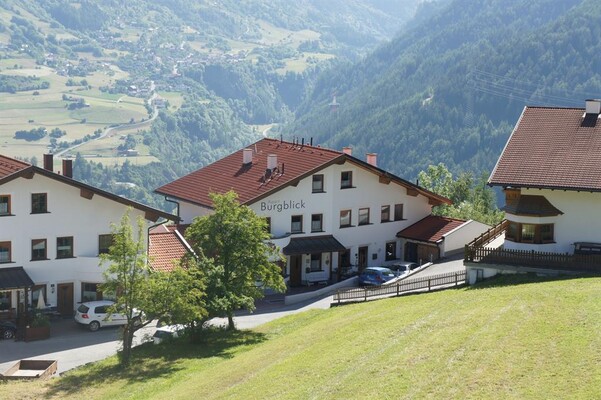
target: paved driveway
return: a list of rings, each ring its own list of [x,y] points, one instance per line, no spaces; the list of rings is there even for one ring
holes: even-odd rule
[[[118,339],[120,331],[120,327],[111,327],[103,328],[96,332],[91,332],[78,326],[72,319],[52,321],[50,339],[30,342],[7,340],[0,341],[0,372],[3,372],[18,360],[27,358],[38,359],[47,359],[58,360],[58,372],[60,373],[79,366],[106,358],[116,353],[120,345]],[[136,333],[136,344],[142,343],[144,336],[151,336],[154,332],[154,326],[147,326]]]

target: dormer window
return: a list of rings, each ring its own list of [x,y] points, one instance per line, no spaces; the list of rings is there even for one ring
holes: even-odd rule
[[[341,173],[341,189],[352,188],[352,171],[344,171],[342,172]]]

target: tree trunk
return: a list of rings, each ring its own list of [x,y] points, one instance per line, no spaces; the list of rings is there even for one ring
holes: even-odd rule
[[[228,330],[236,330],[235,325],[233,317],[233,312],[229,311],[228,312]]]
[[[123,367],[128,367],[130,363],[131,357],[131,352],[133,340],[133,336],[134,332],[133,327],[128,324],[124,326],[123,337],[123,349],[120,358],[120,362]]]

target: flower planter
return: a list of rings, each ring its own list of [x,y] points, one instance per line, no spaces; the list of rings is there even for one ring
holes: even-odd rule
[[[46,339],[50,337],[50,326],[44,326],[40,327],[25,327],[25,333],[24,340],[27,342],[37,340],[41,340]]]

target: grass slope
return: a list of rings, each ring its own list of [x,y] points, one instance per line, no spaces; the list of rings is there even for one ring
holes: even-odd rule
[[[516,398],[599,398],[601,394],[601,278],[573,279],[549,281],[525,277],[511,277],[476,287],[379,301],[305,313],[284,318],[251,331],[232,333],[220,332],[209,335],[205,343],[198,345],[183,343],[165,346],[144,346],[136,351],[137,360],[131,371],[123,372],[118,369],[115,358],[76,370],[59,379],[35,384],[12,383],[0,387],[0,392],[12,399],[36,396],[47,398],[171,398],[315,399],[324,398],[396,399],[401,398]]]

